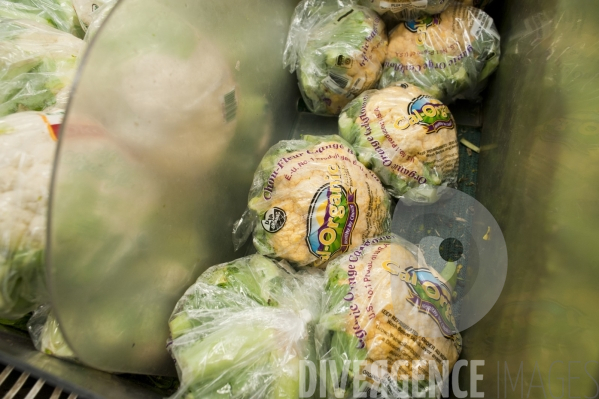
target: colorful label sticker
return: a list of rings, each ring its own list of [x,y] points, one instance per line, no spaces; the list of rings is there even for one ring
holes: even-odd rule
[[[59,134],[61,126],[62,115],[51,115],[48,117],[42,114],[39,114],[41,118],[46,126],[49,134],[53,141],[58,141]]]
[[[443,335],[449,338],[457,333],[456,323],[452,312],[451,303],[451,291],[449,287],[432,274],[430,270],[426,268],[420,269],[409,267],[399,273],[400,279],[406,283],[410,291],[411,295],[405,298],[421,312],[429,315],[438,325]]]
[[[456,127],[452,116],[448,108],[438,100],[426,95],[421,95],[410,102],[407,111],[409,116],[398,119],[394,125],[396,129],[405,130],[411,126],[420,125],[425,127],[427,134],[435,133],[443,129],[452,129]]]
[[[310,252],[320,258],[322,262],[329,260],[337,251],[346,252],[351,245],[352,234],[358,219],[359,211],[356,201],[356,191],[351,188],[347,189],[342,185],[340,171],[338,165],[328,165],[328,173],[330,182],[322,186],[315,194],[310,205],[307,221],[307,234],[306,241]]]
[[[441,18],[439,14],[434,15],[427,15],[417,19],[416,20],[406,21],[404,25],[411,32],[418,34],[417,43],[419,45],[423,45],[425,41],[427,28],[441,23]]]
[[[267,232],[271,233],[275,233],[282,229],[286,222],[286,212],[282,209],[277,207],[273,207],[266,212],[261,222],[263,227]]]

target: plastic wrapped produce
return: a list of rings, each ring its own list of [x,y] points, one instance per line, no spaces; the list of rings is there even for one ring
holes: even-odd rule
[[[484,86],[485,80],[498,66],[500,50],[499,46],[500,38],[491,18],[480,9],[458,5],[451,5],[448,9],[439,15],[428,16],[400,24],[391,32],[388,52],[379,86],[383,88],[399,81],[403,81],[414,84],[426,90],[434,97],[448,103],[457,98],[475,99]]]
[[[394,235],[389,235],[366,241],[352,252],[330,262],[326,271],[326,299],[323,305],[323,315],[316,327],[315,338],[320,359],[328,362],[327,370],[321,369],[321,379],[326,372],[329,397],[348,398],[357,391],[369,391],[387,392],[383,397],[440,397],[442,383],[457,360],[461,350],[461,337],[455,326],[451,303],[453,287],[436,272],[425,264],[414,245]],[[423,376],[417,387],[412,385],[412,381],[419,379],[418,375]]]
[[[94,9],[94,11],[89,14],[88,23],[85,27],[86,33],[84,39],[86,43],[90,42],[104,22],[116,4],[118,0],[107,0],[100,6]]]
[[[493,1],[491,0],[453,0],[453,2],[467,6],[477,7],[483,9],[487,6]]]
[[[375,172],[393,196],[401,198],[408,203],[432,203],[438,200],[445,186],[456,187],[459,161],[456,127],[454,120],[448,108],[442,103],[417,87],[406,83],[402,83],[379,90],[366,91],[346,106],[339,118],[339,134],[354,147],[360,161]]]
[[[98,9],[102,9],[107,4],[111,3],[110,7],[111,9],[118,0],[72,0],[74,8],[78,16],[82,28],[87,31],[89,27],[97,17],[93,16],[95,15]]]
[[[66,106],[70,91],[70,87],[76,71],[78,55],[84,42],[70,34],[28,20],[16,20],[0,19],[0,116],[22,111],[41,111],[53,108],[62,109]]]
[[[392,21],[404,21],[419,18],[426,14],[430,15],[440,13],[446,9],[451,0],[367,0],[361,0],[361,4],[369,6],[382,15],[385,14]]]
[[[0,18],[33,20],[38,23],[44,24],[62,31],[70,33],[80,38],[83,38],[83,31],[73,5],[72,0],[0,0]]]
[[[45,292],[43,262],[46,234],[46,216],[51,174],[56,145],[56,133],[62,120],[62,114],[46,115],[34,112],[26,112],[8,116],[0,119],[0,317],[8,319],[16,319],[35,309],[44,299]]]
[[[390,198],[374,173],[359,163],[351,146],[338,136],[304,136],[302,140],[281,141],[267,152],[256,171],[249,196],[248,211],[236,226],[235,235],[241,243],[253,229],[254,244],[260,254],[287,260],[297,266],[323,266],[325,262],[359,244],[365,239],[379,235],[387,231],[390,217]]]
[[[75,360],[76,356],[67,344],[61,331],[57,320],[53,314],[50,305],[46,304],[39,307],[34,313],[28,323],[28,328],[30,336],[36,349],[41,352],[46,354],[65,359]]]
[[[375,87],[381,75],[383,62],[386,54],[388,41],[384,23],[376,13],[365,7],[353,5],[351,1],[338,1],[346,7],[330,7],[331,1],[321,0],[304,0],[296,8],[287,40],[284,58],[284,65],[289,67],[292,72],[296,70],[300,89],[305,103],[312,112],[324,115],[337,115],[345,105],[363,91]]]
[[[300,275],[289,272],[290,268],[260,255],[254,255],[210,268],[188,289],[177,304],[169,322],[171,337],[167,347],[175,360],[181,384],[179,391],[172,398],[199,399],[224,397],[233,399],[252,398],[299,398],[300,360],[314,360],[313,325],[318,316],[323,282],[322,273],[304,273]]]

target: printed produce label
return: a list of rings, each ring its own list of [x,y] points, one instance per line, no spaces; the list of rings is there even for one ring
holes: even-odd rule
[[[328,170],[331,181],[320,188],[312,201],[308,215],[308,221],[306,242],[311,253],[327,261],[331,256],[339,251],[345,252],[349,249],[354,228],[358,218],[359,211],[356,201],[356,191],[352,188],[347,189],[342,185],[340,172],[338,166],[330,165]]]
[[[417,124],[425,127],[427,134],[436,133],[443,129],[454,129],[455,125],[452,116],[447,107],[438,100],[426,95],[421,95],[410,102],[407,109],[407,116],[398,119],[395,123],[396,129],[404,130]]]

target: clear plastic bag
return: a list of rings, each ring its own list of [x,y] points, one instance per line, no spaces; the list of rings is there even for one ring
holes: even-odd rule
[[[417,87],[406,83],[400,83],[381,90],[372,90],[363,93],[344,108],[339,118],[339,134],[352,145],[356,152],[359,160],[374,171],[393,196],[400,198],[406,203],[435,203],[442,194],[444,187],[456,188],[459,160],[456,124],[448,108],[442,103]]]
[[[389,48],[379,86],[381,88],[403,81],[416,85],[426,90],[434,97],[448,104],[457,98],[476,99],[483,88],[487,78],[496,68],[499,62],[500,48],[500,38],[492,19],[484,12],[476,8],[459,5],[451,5],[448,9],[439,15],[428,16],[400,24],[390,34]]]
[[[476,7],[483,9],[489,5],[492,1],[493,0],[453,0],[454,3],[461,4],[465,6]]]
[[[16,319],[31,311],[45,300],[45,291],[43,263],[46,234],[47,205],[52,168],[56,146],[56,135],[63,117],[62,113],[48,114],[28,112],[15,114],[0,119],[0,318]]]
[[[321,363],[320,378],[325,378],[329,397],[349,398],[357,392],[370,391],[370,397],[383,397],[406,398],[415,397],[440,398],[444,380],[449,374],[461,351],[461,337],[456,328],[451,306],[453,287],[435,271],[426,265],[416,246],[395,235],[391,234],[366,241],[352,252],[330,262],[326,270],[327,279],[323,312],[315,331],[315,341]],[[424,376],[416,388],[411,382],[418,379],[417,374]],[[423,396],[414,395],[415,388]],[[380,396],[372,396],[373,391],[378,392]],[[321,368],[324,361],[327,368]]]
[[[18,20],[0,19],[0,116],[23,111],[41,111],[51,109],[65,109],[70,91],[70,87],[76,72],[78,56],[84,42],[70,34],[28,20]]]
[[[97,17],[96,13],[99,9],[103,9],[106,4],[112,4],[108,6],[111,9],[118,0],[73,0],[73,5],[83,29],[83,30],[87,31],[91,25]]]
[[[256,171],[249,196],[248,210],[237,224],[234,231],[234,238],[237,248],[253,230],[254,244],[260,254],[287,260],[296,266],[322,266],[330,259],[361,243],[366,238],[377,236],[387,231],[389,226],[391,200],[376,175],[359,163],[352,148],[346,141],[336,136],[304,136],[302,140],[281,141],[267,152]]]
[[[71,34],[79,38],[83,38],[83,31],[71,0],[0,0],[0,18],[33,20],[38,23],[46,25]]]
[[[67,344],[61,331],[57,320],[53,314],[50,305],[46,304],[41,306],[34,312],[27,325],[30,336],[36,349],[42,353],[63,359],[76,360],[76,356]]]
[[[223,264],[211,267],[186,292],[177,304],[169,322],[171,338],[166,346],[175,360],[181,384],[179,391],[172,398],[198,399],[219,398],[241,399],[250,398],[299,398],[300,361],[305,360],[314,361],[313,326],[319,315],[323,282],[322,273],[315,270],[297,275],[286,265],[259,255],[254,255]]]
[[[387,49],[388,41],[384,23],[376,13],[365,7],[354,5],[352,1],[303,0],[296,8],[289,31],[284,57],[284,64],[292,72],[296,70],[302,96],[308,108],[314,113],[324,115],[337,115],[345,105],[363,91],[375,87],[381,75],[383,63]]]
[[[87,20],[88,24],[85,26],[86,32],[84,39],[86,43],[90,42],[104,22],[116,4],[118,0],[108,0],[103,2],[100,6],[94,9],[94,11],[90,13]],[[95,5],[95,0],[93,0]]]
[[[361,0],[361,4],[371,7],[380,14],[388,17],[390,21],[405,21],[418,18],[428,14],[429,15],[437,14],[442,12],[446,9],[450,2],[450,0]]]

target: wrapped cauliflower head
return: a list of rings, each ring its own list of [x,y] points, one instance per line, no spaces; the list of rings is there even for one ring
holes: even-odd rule
[[[83,41],[65,32],[27,20],[18,20],[0,19],[0,116],[23,111],[43,111],[51,108],[64,109],[67,103],[70,91],[70,87],[76,72],[77,58],[83,46]]]
[[[456,187],[459,162],[456,125],[448,107],[417,87],[406,83],[403,83],[380,90],[373,90],[365,92],[346,106],[339,118],[339,134],[352,145],[362,163],[374,171],[393,196],[397,197],[408,203],[433,203],[437,201],[445,186]]]
[[[289,33],[287,47],[285,51],[285,63],[293,71],[297,68],[300,91],[307,106],[314,113],[324,115],[337,115],[345,105],[363,91],[375,87],[381,75],[383,62],[386,54],[388,41],[384,23],[380,17],[370,9],[355,5],[348,6],[329,12],[312,12],[318,0],[305,0],[297,6]]]
[[[16,319],[35,309],[43,299],[45,291],[43,261],[45,247],[47,206],[52,168],[56,146],[56,133],[62,120],[62,113],[49,115],[33,112],[25,112],[8,116],[0,119],[0,318]]]
[[[397,26],[390,34],[389,48],[379,86],[383,88],[400,81],[414,84],[426,90],[434,97],[448,103],[458,98],[475,99],[484,86],[487,78],[498,66],[500,51],[500,38],[491,18],[481,10],[452,3],[443,13],[405,22]]]
[[[379,14],[388,16],[390,20],[409,20],[414,19],[426,14],[430,15],[440,13],[446,9],[450,2],[450,0],[361,0],[361,3],[374,9]]]
[[[440,397],[439,384],[446,378],[461,352],[461,337],[456,328],[451,302],[453,288],[434,270],[419,262],[417,247],[395,235],[388,235],[366,241],[352,252],[330,262],[326,270],[326,299],[323,305],[323,315],[316,326],[315,339],[321,361],[327,360],[329,370],[320,370],[332,375],[337,374],[337,378],[327,378],[327,386],[330,397],[349,398],[353,393],[367,390],[387,393],[382,397]],[[418,380],[418,375],[423,376],[417,387],[412,385],[412,381]],[[331,381],[343,382],[335,387]]]
[[[287,267],[261,255],[254,255],[209,268],[185,293],[176,306],[169,322],[171,337],[167,347],[175,360],[181,384],[180,389],[171,399],[183,398],[187,399],[222,398],[240,399],[251,398],[299,398],[300,361],[304,359],[314,361],[313,326],[318,315],[323,281],[322,273],[313,269],[311,273],[295,274]]]
[[[243,230],[253,230],[255,247],[261,254],[287,260],[296,266],[323,266],[325,262],[359,244],[365,239],[379,235],[387,231],[390,219],[390,198],[376,175],[358,162],[351,146],[338,136],[304,136],[303,140],[280,141],[267,152],[256,171],[250,192],[248,206],[250,217],[244,217],[236,228]],[[250,220],[250,227],[242,224]]]

